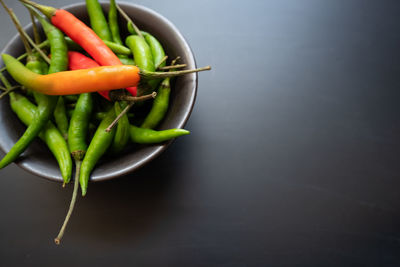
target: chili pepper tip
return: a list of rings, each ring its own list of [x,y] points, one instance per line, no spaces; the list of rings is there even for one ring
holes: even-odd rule
[[[47,18],[51,20],[52,16],[56,13],[57,9],[53,7],[49,6],[42,5],[32,1],[28,0],[19,0],[19,1],[32,6],[36,8],[42,12]]]

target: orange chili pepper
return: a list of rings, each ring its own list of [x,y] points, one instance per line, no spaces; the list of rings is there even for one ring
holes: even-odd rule
[[[2,57],[8,72],[17,82],[29,89],[48,95],[63,95],[78,94],[86,92],[91,92],[104,91],[123,88],[131,86],[135,86],[140,82],[139,68],[131,65],[104,66],[93,68],[80,70],[66,71],[44,75],[40,75],[33,72],[28,69],[21,63],[13,57],[4,53]]]
[[[52,24],[58,28],[78,44],[98,63],[103,66],[116,65],[122,65],[120,59],[111,51],[94,31],[84,23],[69,12],[65,10],[42,5],[28,0],[21,1],[37,8],[51,20]],[[132,88],[128,87],[127,90],[134,96],[136,96],[137,88]],[[110,101],[108,92],[99,93]]]
[[[118,89],[133,86],[137,86],[141,80],[152,79],[156,79],[177,76],[211,69],[210,66],[197,69],[168,72],[152,72],[141,70],[137,66],[129,65],[105,66],[87,69],[79,70],[66,71],[44,75],[40,75],[33,72],[27,68],[15,58],[7,54],[2,54],[2,58],[8,72],[17,82],[29,89],[48,95],[66,95],[100,91],[104,91]]]

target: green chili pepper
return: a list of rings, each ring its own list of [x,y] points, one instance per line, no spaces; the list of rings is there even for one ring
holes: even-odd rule
[[[0,162],[0,169],[6,166],[15,160],[24,151],[40,132],[45,125],[48,121],[55,107],[56,103],[55,98],[42,95],[38,93],[34,93],[34,95],[37,100],[38,106],[37,110],[34,115],[33,121],[32,121],[20,139],[14,145],[11,149]],[[30,70],[35,73],[42,74],[43,69],[43,65],[39,59],[33,54],[31,49],[26,38],[23,30],[18,20],[13,12],[1,1],[1,3],[11,17],[15,25],[19,32],[25,47],[28,56],[26,68]],[[6,79],[1,75],[2,81],[6,87],[10,87],[10,85]]]
[[[72,162],[66,141],[58,130],[51,121],[47,121],[46,125],[43,128],[39,134],[39,136],[46,144],[52,153],[55,157],[59,165],[60,171],[64,181],[68,181],[71,179],[72,169]],[[29,127],[31,125],[35,122],[35,117],[37,113],[38,108],[25,97],[15,92],[10,92],[10,102],[11,108],[22,122]]]
[[[20,139],[14,145],[11,149],[0,162],[0,168],[3,168],[15,160],[24,151],[40,132],[45,125],[48,121],[53,112],[57,102],[55,97],[47,96],[34,92],[35,98],[38,104],[37,112],[36,112],[32,123],[28,127]],[[37,60],[33,60],[33,56],[27,64],[27,68],[33,71],[38,72],[42,71],[42,64]]]
[[[103,40],[103,41],[114,53],[124,55],[130,55],[132,54],[131,50],[127,47],[123,45],[118,44],[114,42]],[[69,50],[74,51],[84,52],[84,49],[71,39],[69,37],[65,36],[64,38],[66,43]],[[49,45],[49,41],[47,40],[38,45],[39,48],[47,48]],[[27,55],[28,54],[24,54],[19,57],[16,59],[20,60],[24,59]]]
[[[114,0],[110,0],[109,10],[108,14],[108,18],[109,26],[111,33],[113,41],[114,42],[118,44],[123,45],[123,43],[121,39],[120,34],[118,22],[118,17],[116,5],[116,1]]]
[[[105,40],[102,41],[115,53],[121,55],[127,55],[127,56],[132,54],[131,50],[127,47],[123,45],[117,44],[117,43]]]
[[[101,39],[109,41],[112,41],[112,36],[105,17],[101,6],[99,2],[96,0],[86,0],[86,5],[90,21],[91,26],[94,31]]]
[[[67,70],[68,68],[68,48],[63,33],[49,22],[43,17],[35,10],[31,7],[27,6],[31,10],[42,26],[50,44],[51,61],[48,73],[54,73]]]
[[[51,61],[48,72],[48,74],[62,71],[66,71],[68,68],[68,49],[67,44],[64,38],[64,34],[35,11],[34,9],[30,8],[31,11],[41,24],[50,43]],[[68,119],[65,107],[63,96],[59,96],[57,100],[56,106],[53,114],[56,124],[60,131],[63,135],[65,139],[67,139],[68,131]]]
[[[127,29],[130,34],[134,35],[138,34],[137,33],[132,24],[133,23],[127,22]]]
[[[39,74],[43,74],[44,69],[43,66],[42,62],[34,55],[29,57],[26,66],[27,68],[32,71]]]
[[[77,160],[82,160],[87,148],[86,138],[89,124],[89,120],[93,109],[93,101],[91,93],[84,93],[79,96],[77,103],[72,115],[68,132],[69,137],[68,142],[69,148],[73,157]]]
[[[111,153],[116,154],[123,150],[127,144],[129,140],[129,125],[130,127],[128,116],[126,113],[119,120],[117,125],[115,134],[110,150]],[[115,102],[114,106],[115,110],[115,115],[118,116],[121,112],[121,106],[119,102]],[[123,108],[125,108],[127,104],[123,102],[121,103]]]
[[[142,31],[142,35],[143,35],[147,43],[150,47],[152,54],[155,66],[163,67],[166,65],[165,61],[160,64],[160,63],[163,59],[165,56],[165,52],[161,44],[155,37],[150,34],[146,32]]]
[[[96,121],[100,121],[104,119],[107,114],[107,112],[97,112],[93,114],[92,119]],[[128,118],[133,118],[134,114],[133,116],[133,113],[127,113]]]
[[[122,64],[127,65],[135,65],[135,61],[132,59],[124,56],[118,55],[117,55],[120,60]]]
[[[156,127],[161,121],[164,117],[167,111],[169,103],[170,91],[171,91],[170,78],[165,78],[159,87],[158,92],[157,90],[157,95],[154,101],[151,109],[141,126],[143,128],[147,128],[152,129]],[[156,38],[145,32],[142,32],[145,39],[149,44],[152,49],[153,58],[155,61],[155,65],[160,64],[156,62],[158,62],[162,60],[165,55],[164,50],[161,45]],[[165,61],[159,65],[161,66],[165,66]],[[175,64],[176,60],[175,59],[172,63],[173,66]]]
[[[91,172],[96,164],[100,158],[107,150],[111,144],[113,140],[115,133],[115,128],[110,131],[111,132],[106,132],[105,130],[115,118],[115,113],[114,109],[110,109],[108,112],[106,117],[102,120],[95,133],[90,143],[85,156],[82,162],[81,168],[80,179],[81,190],[83,196],[86,195],[89,179]]]
[[[53,114],[56,124],[58,128],[66,140],[68,139],[68,125],[69,123],[67,114],[63,97],[59,95],[56,107]]]
[[[123,46],[123,43],[121,39],[120,34],[118,22],[118,14],[115,0],[110,0],[109,12],[108,15],[109,27],[113,38],[113,42],[116,44]],[[121,62],[125,65],[134,65],[133,60],[129,59],[128,56],[131,53],[128,47],[127,49],[129,52],[129,54],[116,52]],[[105,45],[109,46],[108,44]]]
[[[171,89],[170,84],[170,78],[165,78],[158,89],[156,98],[155,98],[151,109],[141,126],[143,128],[147,128],[152,129],[156,127],[161,121],[164,117],[168,109],[170,93]]]
[[[154,61],[150,47],[146,42],[145,39],[137,35],[131,35],[126,38],[126,44],[131,50],[136,64],[140,69],[148,71],[155,71]],[[144,87],[146,86],[139,87],[137,95],[139,96],[147,94],[152,91],[156,88],[159,81],[155,80],[148,81],[149,88]]]
[[[159,131],[157,131],[149,129],[140,128],[133,125],[130,125],[130,137],[132,142],[142,144],[150,144],[163,142],[183,135],[187,135],[191,133],[190,132],[186,130],[182,129],[171,129]]]
[[[38,59],[38,60],[41,64],[42,69],[41,73],[48,73],[49,67],[49,65],[45,62],[46,61],[42,59],[38,53],[35,53],[35,55]]]
[[[153,57],[155,66],[159,66],[158,65],[162,60],[165,56],[165,52],[161,44],[154,36],[147,32],[143,31],[141,31],[141,33],[149,46],[152,52]],[[128,30],[132,35],[136,35],[137,34],[133,27],[131,23],[128,23],[127,26]],[[165,66],[165,62],[161,62],[160,67],[161,67]]]
[[[84,49],[70,38],[66,36],[64,38],[66,42],[68,49],[73,51],[84,52]]]
[[[126,43],[129,48],[130,48],[133,54],[135,61],[136,65],[141,69],[148,71],[155,71],[155,67],[152,52],[150,47],[143,38],[138,37],[140,36],[135,35],[131,35],[126,38]]]
[[[51,59],[50,65],[48,71],[49,74],[68,70],[68,49],[67,44],[65,40],[64,35],[61,31],[50,23],[35,10],[31,7],[27,6],[38,20],[42,26],[47,37],[50,45]],[[53,114],[56,123],[59,129],[63,135],[65,139],[67,139],[68,131],[68,119],[66,111],[64,102],[62,97],[51,96],[47,96],[35,93],[35,98],[37,101],[42,98],[48,98],[55,102],[56,104]],[[69,182],[71,178],[64,180],[64,184]]]
[[[86,93],[80,95],[71,119],[70,127],[68,133],[69,137],[68,142],[69,148],[73,157],[75,161],[76,169],[74,187],[73,193],[69,209],[63,224],[57,236],[54,240],[56,244],[60,244],[61,239],[63,236],[67,225],[73,211],[76,200],[79,184],[80,169],[83,158],[87,148],[86,139],[87,132],[89,124],[89,120],[93,107],[93,102],[92,97],[90,93]]]

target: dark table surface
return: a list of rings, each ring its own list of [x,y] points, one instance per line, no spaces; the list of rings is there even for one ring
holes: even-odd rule
[[[193,134],[178,139],[155,161],[136,172],[118,179],[90,185],[90,193],[78,202],[63,243],[59,248],[52,242],[64,217],[72,189],[62,189],[60,184],[36,177],[13,165],[0,171],[0,266],[287,266],[400,266],[400,68],[399,1],[332,0],[272,1],[166,1],[142,0],[135,2],[156,10],[172,21],[181,31],[192,47],[199,66],[211,64],[214,70],[199,75],[198,97],[191,117],[186,126]],[[16,31],[2,9],[0,23],[1,31],[0,46],[4,47]],[[26,12],[16,0],[5,0],[26,25],[29,21]],[[59,7],[77,0],[41,1]]]

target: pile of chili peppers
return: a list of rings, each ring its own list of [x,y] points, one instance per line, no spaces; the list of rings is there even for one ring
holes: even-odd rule
[[[15,14],[0,0],[16,26],[26,49],[26,53],[17,58],[3,53],[2,58],[6,67],[0,71],[6,70],[19,85],[13,87],[1,72],[0,77],[6,91],[1,96],[9,94],[11,108],[27,127],[23,135],[0,162],[0,169],[16,160],[36,137],[42,139],[57,160],[65,184],[69,183],[72,177],[73,161],[75,162],[75,179],[72,200],[63,225],[55,241],[58,245],[62,237],[76,201],[79,184],[83,195],[86,194],[91,173],[101,157],[106,154],[115,155],[126,149],[129,142],[144,144],[160,143],[190,133],[185,129],[154,130],[163,119],[168,109],[171,86],[171,77],[211,69],[207,67],[193,70],[176,70],[187,65],[177,63],[178,58],[172,60],[170,65],[166,67],[167,57],[160,42],[148,32],[140,31],[114,0],[110,0],[110,6],[107,19],[98,0],[86,0],[87,11],[90,19],[91,28],[78,19],[68,11],[38,4],[29,0],[20,0],[29,10],[34,28],[33,41],[23,30]],[[127,28],[130,34],[123,43],[119,30],[118,13],[127,20]],[[33,17],[37,19],[43,28],[47,40],[42,41]],[[135,121],[130,109],[135,104]],[[143,102],[154,98],[152,106]]]

